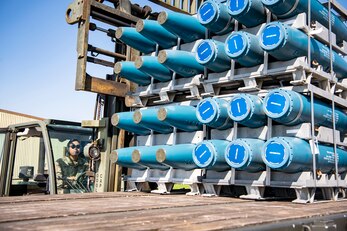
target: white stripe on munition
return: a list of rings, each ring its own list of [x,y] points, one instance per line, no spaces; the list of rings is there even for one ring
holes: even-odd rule
[[[270,102],[270,104],[278,106],[283,106],[279,103],[273,102]]]
[[[239,103],[237,103],[238,110],[239,114],[241,112]]]
[[[204,114],[210,110],[212,108],[208,108],[201,113]]]
[[[209,50],[207,47],[206,49],[201,52],[201,54],[203,54]]]
[[[235,159],[237,159],[238,153],[238,147],[236,150]]]
[[[266,38],[276,37],[277,35],[278,34],[275,34],[271,35],[267,35]]]
[[[201,158],[204,156],[202,155],[206,155],[204,154],[208,151],[206,150],[198,157]]]
[[[281,155],[281,153],[279,152],[275,152],[271,151],[273,152],[269,152],[270,154],[277,155]]]
[[[208,9],[208,11],[207,11],[202,15],[204,16],[209,13],[212,9]]]
[[[235,39],[234,41],[235,49],[238,49],[237,44]]]

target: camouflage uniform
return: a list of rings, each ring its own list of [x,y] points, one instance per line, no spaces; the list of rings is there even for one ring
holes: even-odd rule
[[[78,157],[77,161],[75,161],[68,156],[64,156],[63,158],[58,159],[55,163],[56,175],[58,194],[62,194],[69,193],[71,189],[83,189],[79,183],[78,185],[76,181],[79,176],[87,171],[89,167],[88,161],[84,158],[82,157]],[[70,179],[73,178],[75,179]]]

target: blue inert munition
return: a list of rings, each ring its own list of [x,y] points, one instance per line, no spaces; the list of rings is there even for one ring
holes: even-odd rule
[[[203,2],[200,6],[197,13],[199,22],[211,31],[217,34],[225,34],[233,30],[234,26],[232,18],[228,13],[227,8],[223,3],[217,2],[212,0],[208,0],[208,1]]]
[[[159,133],[163,133],[165,134],[173,132],[173,128],[157,118],[158,109],[153,108],[149,108],[147,109],[139,110],[135,111],[133,116],[133,120],[138,126],[155,131]]]
[[[232,120],[237,122],[243,125],[248,127],[255,128],[263,126],[266,124],[267,120],[266,114],[264,112],[263,107],[263,103],[261,98],[257,96],[248,94],[238,94],[232,98],[228,106],[228,114]]]
[[[232,32],[228,37],[225,42],[225,51],[228,56],[236,61],[242,65],[248,67],[255,66],[263,63],[264,59],[264,52],[260,45],[259,40],[256,36],[246,32],[239,31],[237,32]]]
[[[161,26],[157,21],[151,20],[145,20],[139,19],[136,24],[136,31],[138,32],[150,40],[154,41],[154,42],[158,43],[159,46],[165,49],[168,48],[175,46],[177,43],[177,36],[173,34]]]
[[[198,39],[204,38],[206,29],[201,25],[197,19],[191,16],[184,14],[171,11],[164,11],[159,14],[159,15],[157,20],[159,24],[172,33],[179,37],[186,43],[192,42]]]
[[[162,145],[158,146],[137,146],[134,151],[133,149],[132,156],[132,161],[137,164],[153,169],[167,170],[171,167],[169,167],[160,163],[156,160],[156,151],[160,148],[164,146]]]
[[[225,149],[229,143],[228,141],[222,140],[206,140],[197,144],[193,151],[193,159],[195,164],[200,168],[212,170],[217,171],[225,171],[230,169],[230,167],[226,162],[224,156]]]
[[[294,173],[304,171],[309,171],[313,169],[312,162],[312,156],[310,146],[308,142],[304,140],[298,138],[290,137],[275,137],[270,139],[264,144],[262,152],[262,158],[265,164],[272,169],[281,171],[285,172]],[[335,167],[335,156],[334,152],[333,147],[322,145],[318,145],[319,154],[315,156],[317,156],[316,163],[317,169],[322,171],[323,173],[327,173],[333,171]],[[341,149],[337,149],[338,161],[338,165],[339,173],[347,171],[347,152]]]
[[[145,129],[134,122],[133,119],[134,112],[119,112],[121,113],[116,113],[112,115],[111,120],[112,125],[121,129],[134,133],[138,135],[149,135],[151,130]]]
[[[233,125],[233,123],[228,115],[227,108],[229,103],[225,100],[217,98],[208,98],[199,102],[196,109],[196,115],[198,119],[201,123],[205,124],[210,127],[222,130],[225,129],[231,128]]]
[[[137,32],[135,28],[127,27],[119,27],[116,31],[116,38],[120,40],[126,44],[127,45],[143,53],[151,53],[155,51],[156,49],[156,43],[148,39],[139,33]]]
[[[209,40],[211,39],[207,40],[202,40],[202,41],[198,43],[196,51],[196,55],[195,55],[197,62],[205,66],[209,69],[215,72],[223,72],[229,70],[231,66],[230,58],[227,55],[224,48],[224,44],[221,42],[214,40]]]
[[[168,146],[170,145],[162,146],[164,147],[158,149],[156,153],[156,160],[160,163],[164,164],[173,168],[176,169],[192,170],[198,168],[198,166],[194,163],[192,154],[194,149],[196,145],[194,144],[177,144],[179,145],[174,145]]]
[[[268,117],[280,123],[287,125],[296,125],[302,123],[311,121],[311,105],[310,98],[302,95],[294,91],[278,89],[269,92],[264,99],[263,108]],[[332,121],[333,117],[331,105],[329,105],[319,100],[315,99],[314,102],[314,109],[315,125],[324,126],[332,128]],[[341,110],[335,107],[335,117],[336,129],[344,133],[347,132],[347,115]]]
[[[132,153],[135,149],[137,147],[127,147],[129,148],[124,148],[115,150],[111,153],[114,155],[114,163],[115,163],[124,167],[132,168],[136,169],[143,170],[147,169],[147,167],[138,164],[133,161],[132,157]]]
[[[193,53],[191,52],[180,50],[163,50],[159,52],[158,57],[158,61],[165,66],[171,70],[184,77],[192,77],[196,75],[201,74],[204,72],[204,66],[197,62]]]
[[[139,70],[143,72],[157,80],[163,82],[168,81],[172,79],[172,72],[166,67],[160,63],[157,59],[157,57],[151,56],[141,56],[136,58],[135,63],[135,67]]]
[[[227,2],[227,6],[228,12],[232,17],[240,22],[247,27],[253,27],[261,24],[262,23],[266,22],[266,14],[265,9],[261,1],[262,0],[228,0]]]
[[[271,22],[264,27],[260,33],[260,43],[262,48],[266,51],[272,56],[279,60],[288,60],[302,56],[308,56],[308,36],[303,32],[280,22]],[[317,62],[322,65],[325,71],[329,71],[330,63],[329,48],[323,44],[316,40],[312,38],[311,41],[311,59]],[[333,69],[336,74],[337,78],[343,78],[347,77],[347,61],[339,55],[334,51],[332,53],[333,65]]]
[[[288,18],[296,15],[302,13],[306,13],[307,15],[308,9],[308,0],[284,0],[286,1],[280,0],[262,0],[263,4],[274,14],[279,18]],[[311,19],[319,22],[327,28],[329,28],[329,22],[328,13],[329,15],[328,9],[321,4],[318,0],[310,0],[311,4]],[[347,27],[332,11],[331,18],[331,24],[332,30],[337,36],[339,42],[343,40],[347,41]]]
[[[159,109],[158,112],[157,116],[159,120],[164,122],[164,123],[177,128],[178,129],[183,131],[190,132],[196,131],[202,129],[202,123],[197,119],[195,107],[191,106],[187,106],[175,105],[173,106],[167,106]]]
[[[151,77],[144,73],[138,70],[135,66],[134,62],[128,61],[123,61],[121,62],[117,62],[114,67],[114,72],[119,75],[133,82],[143,86],[149,85],[151,82]]]
[[[244,170],[250,172],[256,172],[265,170],[265,165],[262,159],[261,155],[263,146],[265,142],[261,140],[257,139],[250,139],[238,139],[231,141],[225,150],[225,158],[227,163],[232,167],[238,170]]]

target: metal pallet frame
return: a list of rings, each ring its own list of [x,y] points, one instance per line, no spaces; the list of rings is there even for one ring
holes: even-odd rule
[[[311,58],[309,53],[307,57],[300,57],[289,61],[269,63],[266,52],[264,58],[264,64],[250,68],[235,68],[235,63],[231,60],[231,69],[223,73],[210,73],[206,76],[196,76],[192,78],[175,79],[175,74],[170,82],[153,84],[148,87],[140,87],[131,97],[135,98],[133,107],[145,107],[150,98],[155,97],[160,100],[153,100],[152,104],[168,104],[172,103],[177,92],[188,92],[185,99],[199,99],[214,96],[223,98],[228,96],[220,92],[226,86],[233,88],[237,93],[246,92],[262,95],[268,91],[263,86],[264,81],[273,80],[282,88],[290,88],[300,92],[309,93],[313,103],[315,96],[332,103],[333,115],[335,110],[335,104],[347,110],[347,80],[338,81],[334,75],[333,70],[329,73],[324,72],[321,67],[311,68]],[[315,188],[322,188],[325,199],[337,200],[340,191],[347,188],[346,174],[338,174],[338,168],[336,156],[336,145],[346,146],[346,140],[337,140],[338,135],[335,128],[331,129],[320,127],[317,134],[314,124],[314,115],[309,123],[303,124],[296,128],[279,125],[272,126],[272,120],[268,118],[268,125],[257,130],[264,129],[258,137],[267,140],[276,134],[285,133],[286,129],[297,130],[293,135],[308,140],[313,144],[318,141],[333,144],[335,149],[335,174],[317,174],[315,159],[315,145],[312,145],[313,171],[294,174],[272,171],[268,168],[264,172],[254,173],[248,173],[232,169],[226,172],[217,172],[205,170],[202,182],[206,195],[218,195],[222,185],[236,185],[245,186],[248,194],[241,197],[249,199],[264,199],[264,187],[270,187],[291,188],[295,189],[297,198],[294,202],[301,203],[313,202],[315,198]],[[310,36],[330,45],[330,51],[334,50],[346,55],[346,42],[340,47],[336,44],[331,29],[327,29],[316,23],[317,28],[323,28],[321,33],[311,29],[311,25],[306,23],[306,14],[301,14],[284,22],[287,23],[306,32]],[[230,131],[211,131],[211,137],[205,133],[203,137],[208,138],[218,137],[229,140],[237,138],[244,128],[240,127],[236,124]],[[172,49],[192,50],[197,42],[189,44],[183,44]],[[227,35],[212,37],[217,40],[223,40]],[[263,25],[252,29],[255,35]],[[159,187],[159,190],[169,191],[167,187]],[[153,182],[161,183],[158,179],[152,178]],[[283,81],[289,81],[291,85],[285,85]],[[150,145],[155,137],[150,136]],[[307,13],[308,21],[310,21],[310,12]],[[181,178],[178,182],[184,182],[185,178]],[[268,23],[271,15],[268,11]],[[325,135],[332,133],[332,137]],[[232,92],[229,96],[237,94]]]

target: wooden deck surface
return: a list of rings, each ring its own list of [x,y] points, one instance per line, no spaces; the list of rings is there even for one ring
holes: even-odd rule
[[[227,197],[210,197],[175,195],[159,195],[140,193],[130,193],[118,192],[116,193],[72,194],[71,195],[4,197],[0,199],[0,230],[103,230],[107,229],[112,230],[205,230],[231,229],[247,227],[257,224],[265,224],[300,218],[308,218],[317,216],[347,213],[347,200],[308,204],[296,204],[284,201],[253,201]]]

